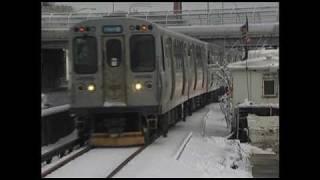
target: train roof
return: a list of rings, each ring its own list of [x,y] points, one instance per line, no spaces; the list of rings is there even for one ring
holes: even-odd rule
[[[83,23],[96,22],[102,22],[109,19],[121,20],[128,21],[132,20],[137,21],[146,22],[153,25],[155,27],[161,31],[168,33],[175,36],[199,43],[204,44],[204,45],[211,44],[212,46],[212,43],[208,43],[204,41],[202,41],[198,39],[188,36],[184,34],[180,33],[174,31],[161,26],[155,23],[139,18],[133,17],[113,16],[109,16],[107,17],[97,18],[95,19],[87,20],[80,22],[75,25],[76,26]],[[214,45],[217,46],[219,45]]]

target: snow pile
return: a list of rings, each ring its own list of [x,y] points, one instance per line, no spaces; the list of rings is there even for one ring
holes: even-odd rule
[[[267,148],[271,148],[276,152],[278,152],[279,140],[279,116],[258,116],[250,114],[247,117],[249,129],[249,136],[252,143],[260,147]]]
[[[202,172],[203,177],[252,177],[250,164],[249,159],[249,153],[241,149],[239,140],[229,140],[225,138],[221,137],[207,137],[202,139],[196,138],[197,139],[192,138],[187,146],[184,152],[179,161],[180,161],[187,166]]]
[[[260,148],[256,146],[246,143],[241,143],[240,145],[242,150],[247,154],[249,154],[251,156],[253,154],[275,154],[275,153],[271,148],[263,149]]]
[[[250,106],[254,104],[254,102],[253,101],[249,101],[246,97],[244,101],[244,102],[238,105],[239,107],[244,106]]]

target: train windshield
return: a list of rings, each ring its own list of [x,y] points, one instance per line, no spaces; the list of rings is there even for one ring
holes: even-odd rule
[[[133,35],[130,40],[130,52],[131,64],[131,68],[133,72],[150,72],[154,71],[155,67],[155,46],[154,37],[151,35]]]
[[[91,74],[96,72],[97,70],[97,47],[96,38],[94,37],[78,37],[74,39],[73,44],[73,53],[74,67],[74,71],[79,74]]]

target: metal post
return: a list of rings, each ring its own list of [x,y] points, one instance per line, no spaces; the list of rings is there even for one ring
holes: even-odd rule
[[[113,3],[113,14],[114,12],[114,1]]]

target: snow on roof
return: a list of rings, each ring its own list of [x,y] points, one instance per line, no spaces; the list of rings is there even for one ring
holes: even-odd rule
[[[258,57],[249,59],[245,61],[243,61],[232,63],[227,66],[230,70],[235,70],[246,69],[246,65],[247,66],[249,70],[253,70],[272,69],[278,69],[279,67],[279,60],[278,56],[267,55],[267,56]]]
[[[248,53],[248,58],[250,59],[258,57],[264,57],[268,55],[275,56],[279,56],[279,49],[258,49],[256,50],[249,50]]]

